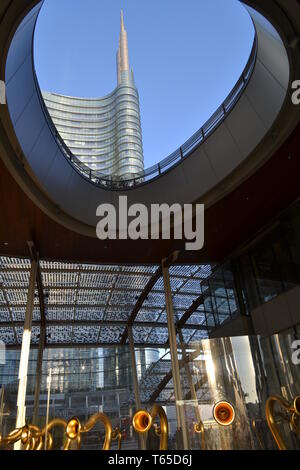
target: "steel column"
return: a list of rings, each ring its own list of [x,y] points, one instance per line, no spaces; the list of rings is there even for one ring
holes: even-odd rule
[[[140,410],[141,409],[141,405],[139,389],[138,382],[137,368],[136,361],[134,345],[134,341],[132,332],[132,328],[131,326],[127,326],[127,333],[129,342],[130,354],[131,358],[132,374],[133,378],[134,390],[136,406],[136,410]],[[139,434],[140,441],[140,445],[142,450],[146,450],[146,445],[145,438],[144,436]]]
[[[191,394],[191,397],[194,402],[196,418],[197,418],[197,423],[203,422],[202,421],[200,411],[198,403],[198,399],[197,395],[193,381],[192,376],[189,365],[189,357],[187,356],[184,344],[184,340],[183,335],[181,330],[179,330],[179,336],[180,344],[182,352],[182,357],[184,364],[185,370],[189,385]],[[201,432],[201,436],[199,433],[198,435],[199,437],[202,450],[205,450],[205,442],[204,437]]]
[[[39,404],[40,393],[42,374],[43,355],[45,344],[46,331],[45,326],[41,326],[40,331],[40,336],[38,354],[37,360],[36,375],[35,390],[34,401],[34,405],[33,424],[36,425],[38,424]]]
[[[19,370],[19,381],[17,403],[17,411],[16,428],[22,428],[25,424],[26,409],[25,406],[27,382],[28,365],[30,349],[32,318],[34,303],[34,299],[38,262],[34,259],[31,265],[29,286],[28,291],[26,308],[21,350]],[[21,443],[20,440],[14,447],[16,451],[21,449]]]
[[[169,268],[164,259],[162,262],[162,268],[164,284],[167,318],[169,334],[169,342],[171,357],[172,370],[176,407],[176,411],[178,428],[181,429],[182,433],[184,450],[188,450],[189,446],[186,426],[183,405],[182,393],[180,379],[180,373],[176,337],[176,333],[172,297],[170,283]]]

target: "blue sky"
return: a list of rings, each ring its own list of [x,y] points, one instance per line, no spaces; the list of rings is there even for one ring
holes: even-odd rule
[[[120,10],[124,9],[125,23],[128,34],[130,59],[140,97],[145,163],[146,168],[164,158],[187,140],[194,132],[198,130],[224,100],[239,77],[248,59],[252,45],[254,30],[249,14],[237,0],[50,0],[46,0],[37,23],[35,42],[35,65],[41,89],[75,96],[100,97],[110,92],[116,87],[116,55],[120,25]]]

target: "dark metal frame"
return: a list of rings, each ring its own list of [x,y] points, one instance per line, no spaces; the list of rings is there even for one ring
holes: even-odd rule
[[[137,316],[144,302],[156,283],[160,278],[162,275],[162,268],[160,265],[156,272],[148,282],[137,301],[128,320],[127,327],[131,327],[134,323]],[[125,344],[127,340],[128,336],[128,330],[126,327],[123,334],[120,342],[121,344]],[[155,326],[158,323],[154,323]]]

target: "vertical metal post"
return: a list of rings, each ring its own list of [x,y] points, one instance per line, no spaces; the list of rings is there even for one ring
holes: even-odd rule
[[[4,411],[4,397],[5,389],[3,385],[0,390],[0,431],[3,435],[4,434],[2,428],[3,419]]]
[[[173,380],[176,405],[176,412],[178,428],[181,429],[182,433],[184,450],[189,450],[188,438],[185,420],[183,405],[179,366],[176,338],[176,332],[175,328],[173,306],[170,283],[169,269],[164,260],[162,262],[162,268],[164,284],[166,307],[168,327],[170,351],[171,355],[172,371]]]
[[[34,259],[31,265],[30,278],[27,299],[23,334],[19,370],[19,381],[17,403],[17,411],[16,428],[22,428],[25,424],[26,410],[25,406],[27,383],[28,364],[29,358],[31,334],[32,320],[36,279],[38,262]],[[21,442],[19,441],[14,446],[14,450],[21,450]]]
[[[215,298],[215,294],[212,289],[210,280],[207,280],[207,283],[210,297],[211,311],[214,320],[215,328],[218,326],[219,326],[219,319],[217,310],[217,306]]]
[[[184,365],[190,389],[191,395],[192,400],[194,401],[196,418],[197,418],[197,423],[203,422],[202,421],[200,411],[198,404],[198,400],[197,395],[193,381],[192,376],[189,365],[188,356],[187,356],[184,344],[184,340],[183,335],[181,329],[179,331],[179,336],[180,344],[182,352],[182,358],[184,362]],[[201,432],[201,437],[199,433],[198,435],[200,440],[202,450],[205,450],[205,444],[204,437]]]
[[[244,302],[242,286],[240,272],[238,261],[233,261],[231,264],[231,270],[233,275],[233,279],[234,289],[233,288],[236,303],[238,311],[242,317],[247,315],[245,302]]]
[[[251,291],[252,289],[251,295],[255,301],[256,305],[254,305],[254,308],[264,303],[264,301],[262,297],[258,282],[259,276],[258,272],[257,265],[255,258],[253,255],[249,255],[250,259],[250,265],[252,273],[252,276],[250,277],[251,283]]]
[[[121,416],[120,403],[120,395],[121,394],[117,393],[117,397],[118,413],[118,417],[120,420]]]
[[[45,450],[47,450],[48,431],[49,416],[50,402],[51,386],[52,374],[52,370],[50,367],[49,375],[47,378],[47,385],[48,389],[47,402],[46,421],[46,425],[45,442]]]
[[[136,406],[136,410],[142,409],[141,408],[141,404],[139,391],[138,380],[137,369],[135,353],[133,336],[132,331],[132,327],[127,325],[127,329],[129,344],[131,360],[132,371],[134,390]],[[141,450],[146,450],[146,443],[145,438],[143,435],[139,434]]]
[[[42,374],[43,355],[45,344],[45,338],[46,330],[44,325],[41,325],[40,330],[40,334],[38,354],[37,360],[35,388],[34,403],[33,424],[36,425],[38,424],[39,404],[40,393]]]

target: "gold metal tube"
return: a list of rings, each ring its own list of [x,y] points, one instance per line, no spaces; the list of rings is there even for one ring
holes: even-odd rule
[[[76,440],[77,444],[77,450],[81,449],[80,448],[81,440],[80,432],[81,434],[81,424],[78,418],[74,417],[68,421],[66,428],[66,431],[67,439],[64,446],[64,450],[69,450],[71,446],[71,443]]]
[[[47,441],[46,450],[51,450],[53,446],[53,437],[51,433],[49,431],[47,434]]]
[[[37,442],[36,447],[37,448],[33,449],[39,451],[42,450],[43,446],[43,440],[42,436],[40,436],[38,441]]]
[[[63,419],[57,418],[58,419],[53,419],[50,423],[41,430],[36,426],[32,425],[28,425],[33,435],[33,438],[35,441],[34,447],[29,450],[42,450],[45,436],[47,433],[47,450],[51,450],[53,445],[53,439],[52,435],[49,431],[55,427],[58,426],[62,426],[65,430],[67,426],[67,422]]]
[[[291,419],[291,423],[294,430],[297,434],[300,439],[300,428],[296,421],[296,420],[298,416],[296,413],[293,413]]]
[[[5,445],[11,445],[21,440],[22,444],[26,447],[28,443],[30,440],[30,435],[31,435],[29,427],[26,425],[21,428],[13,430],[7,437],[2,437],[4,436],[0,435],[0,446]]]
[[[203,423],[201,419],[199,422],[194,424],[194,430],[196,433],[201,435],[201,449],[204,450],[206,449],[205,432],[204,424]]]
[[[296,432],[300,438],[300,430],[296,423],[296,418],[300,416],[300,395],[296,396],[291,405],[284,397],[277,395],[271,395],[268,399],[266,403],[265,413],[268,425],[274,439],[279,450],[288,450],[287,446],[282,437],[279,430],[278,426],[276,422],[275,409],[275,404],[279,404],[283,408],[290,414],[290,423],[295,432]]]
[[[102,450],[110,450],[111,443],[113,436],[118,439],[118,433],[113,435],[111,422],[106,414],[100,412],[95,414],[88,420],[86,424],[82,425],[78,419],[79,418],[72,418],[67,424],[66,428],[67,440],[64,447],[64,450],[68,450],[70,447],[72,441],[77,441],[77,448],[80,449],[81,437],[81,433],[87,433],[99,422],[103,422],[105,429],[105,439]]]
[[[28,425],[29,431],[28,436],[27,438],[25,443],[24,441],[25,446],[24,449],[25,451],[30,450],[30,451],[35,450],[37,450],[38,446],[42,442],[42,438],[41,431],[37,426],[33,425]]]
[[[64,427],[65,430],[67,426],[67,422],[65,420],[58,418],[54,419],[48,424],[48,425],[43,428],[42,432],[43,436],[46,432],[46,430],[50,431],[53,427],[60,426]]]
[[[264,445],[261,437],[259,431],[258,433],[257,425],[257,421],[256,419],[252,419],[251,424],[253,430],[255,434],[260,446],[262,450],[265,450],[265,446]]]
[[[0,446],[13,444],[21,439],[22,431],[22,427],[21,429],[17,429],[12,431],[7,437],[3,437],[1,433],[0,435]]]
[[[42,431],[42,436],[44,437],[47,433],[47,450],[51,450],[53,446],[53,438],[51,433],[49,432],[55,427],[60,426],[64,428],[65,431],[67,427],[67,422],[64,420],[60,418],[55,418],[57,419],[53,419],[48,425],[44,427]],[[48,435],[49,437],[49,444],[48,441]]]
[[[73,418],[67,422],[60,418],[52,420],[48,425],[41,429],[34,425],[29,425],[13,431],[6,437],[3,437],[0,433],[0,446],[13,444],[21,440],[24,450],[42,450],[44,446],[44,439],[47,434],[47,450],[51,450],[53,445],[53,438],[50,432],[54,427],[59,426],[63,427],[66,435],[66,439],[64,445],[64,450],[69,450],[73,441],[76,441],[78,450],[80,447],[82,433],[88,433],[98,422],[102,422],[105,427],[105,440],[103,446],[103,450],[109,450],[111,445],[112,440],[118,440],[118,449],[121,449],[122,432],[119,428],[113,430],[108,416],[103,413],[97,413],[90,418],[85,425],[82,426],[78,418]]]
[[[159,405],[154,405],[149,413],[147,410],[138,410],[133,417],[133,426],[136,431],[140,433],[144,433],[148,432],[157,416],[159,417],[160,421],[159,431],[160,439],[160,450],[168,450],[168,422],[167,417],[163,408]]]
[[[103,413],[100,412],[93,415],[82,428],[81,431],[83,433],[89,432],[96,424],[99,421],[103,423],[105,427],[105,439],[102,450],[109,450],[111,445],[112,437],[112,426],[110,421],[107,415]]]
[[[121,450],[122,440],[122,434],[120,428],[117,428],[112,431],[112,441],[118,440],[118,450]]]
[[[64,444],[63,450],[65,450],[65,451],[70,449],[71,441],[72,443],[71,439],[67,438]]]

